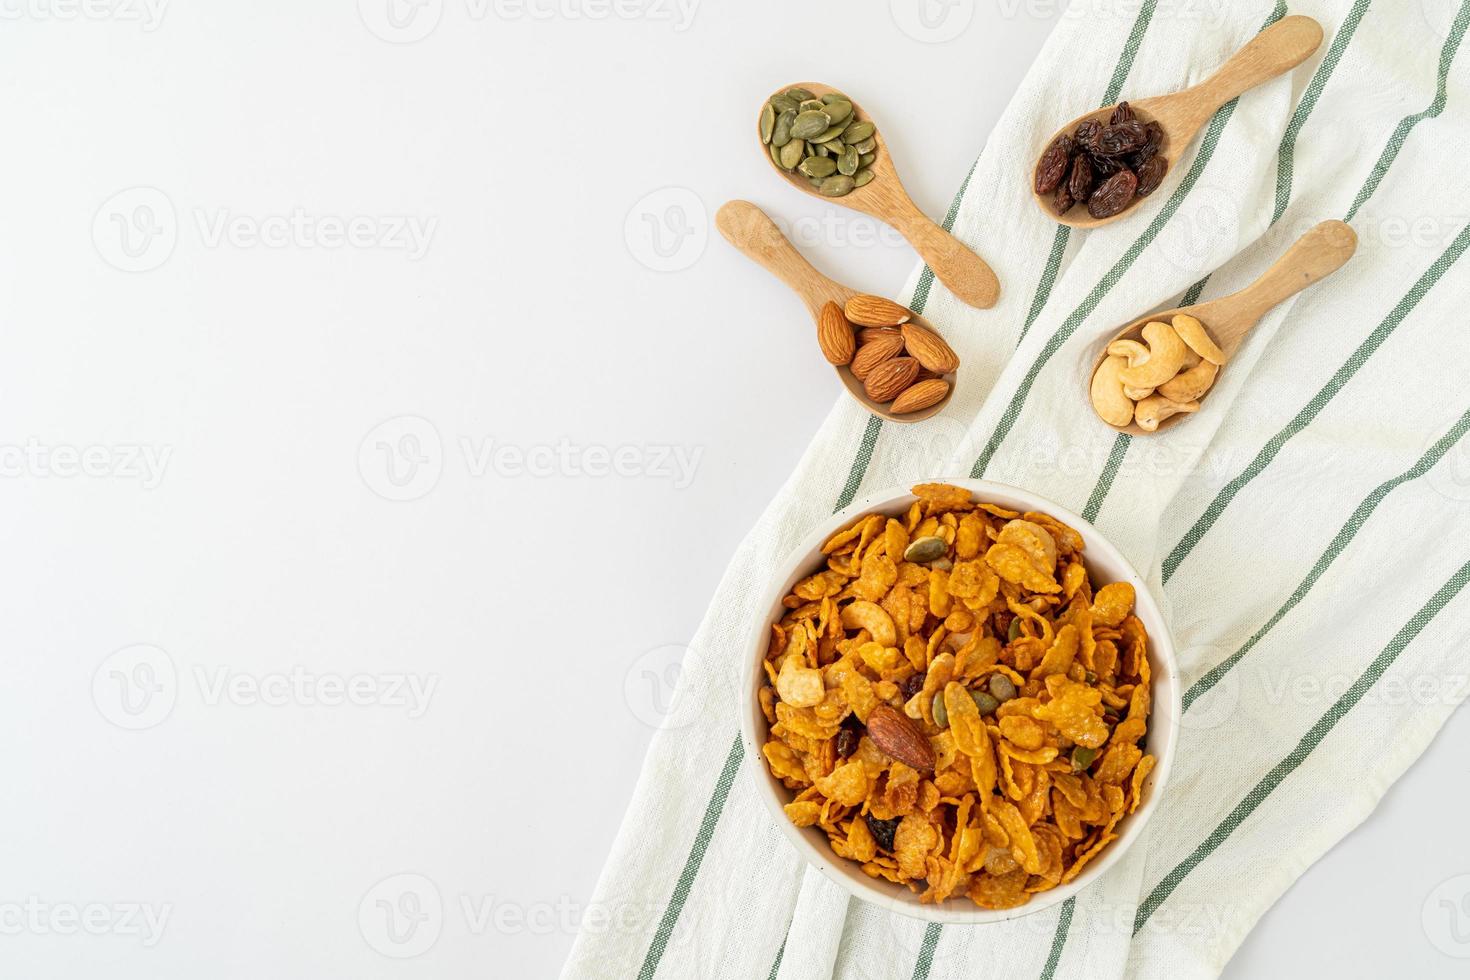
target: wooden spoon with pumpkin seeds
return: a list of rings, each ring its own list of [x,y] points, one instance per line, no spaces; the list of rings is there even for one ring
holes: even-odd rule
[[[946,288],[965,303],[980,308],[991,308],[998,300],[999,282],[993,270],[977,255],[921,212],[904,190],[879,130],[860,106],[831,86],[805,81],[779,90],[766,100],[759,113],[757,133],[763,151],[775,171],[800,190],[871,215],[894,227],[907,239]],[[872,160],[853,166],[851,149],[871,144],[871,149],[855,154],[859,159],[872,153]],[[825,161],[807,165],[805,172],[801,168],[808,159]],[[845,137],[858,133],[850,148]],[[825,116],[828,125],[816,129]],[[831,151],[840,145],[841,149],[835,158]]]

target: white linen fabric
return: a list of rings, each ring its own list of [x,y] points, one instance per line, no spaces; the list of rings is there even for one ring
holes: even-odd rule
[[[608,914],[584,926],[562,975],[570,980],[1050,977],[1215,977],[1251,927],[1298,875],[1366,816],[1463,699],[1470,624],[1470,417],[1467,228],[1464,167],[1470,134],[1470,66],[1461,52],[1470,0],[1231,0],[1078,0],[1067,11],[994,131],[948,218],[955,233],[994,264],[1004,288],[997,308],[969,309],[920,268],[901,298],[937,324],[964,360],[958,391],[941,416],[912,426],[882,423],[842,396],[794,473],[736,553],[686,659],[676,710],[655,741],[593,903]],[[865,905],[806,867],[773,826],[743,769],[762,762],[736,735],[741,646],[774,568],[808,529],[859,494],[943,475],[983,477],[1025,487],[1086,515],[1130,558],[1162,600],[1179,648],[1186,706],[1173,772],[1147,833],[1119,864],[1073,901],[1002,925],[942,928]],[[1327,36],[1310,61],[1220,110],[1156,193],[1126,219],[1093,231],[1069,232],[1038,215],[1023,178],[1050,131],[1088,106],[1177,90],[1200,80],[1263,27],[1289,13],[1315,17]],[[1201,414],[1157,438],[1122,438],[1096,422],[1083,395],[1097,343],[1136,315],[1234,291],[1256,277],[1308,227],[1329,217],[1349,220],[1359,236],[1359,252],[1341,272],[1270,312],[1225,371]]]

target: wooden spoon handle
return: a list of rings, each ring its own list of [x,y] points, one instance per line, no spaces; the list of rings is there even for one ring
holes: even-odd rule
[[[1181,94],[1193,97],[1191,107],[1201,124],[1221,106],[1253,87],[1287,72],[1303,62],[1317,50],[1323,40],[1323,31],[1319,23],[1310,17],[1295,15],[1286,17],[1261,32],[1243,47],[1209,78]]]
[[[1316,225],[1294,243],[1263,275],[1237,295],[1250,311],[1251,316],[1243,316],[1242,320],[1253,321],[1279,303],[1336,271],[1355,253],[1357,236],[1350,226],[1339,220],[1329,220]]]
[[[796,250],[770,218],[759,208],[748,201],[734,200],[724,204],[717,212],[716,224],[723,237],[747,256],[780,279],[796,292],[814,317],[827,300],[840,301],[850,290],[820,273]]]
[[[906,206],[894,208],[885,216],[910,243],[944,286],[959,299],[976,308],[990,308],[997,302],[1000,288],[997,276],[988,264],[951,234],[932,221],[905,198]]]

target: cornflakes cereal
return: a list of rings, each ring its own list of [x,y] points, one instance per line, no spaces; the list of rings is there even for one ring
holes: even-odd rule
[[[819,828],[838,857],[856,862],[867,876],[908,886],[926,903],[962,896],[987,909],[1011,908],[1072,879],[1117,836],[1116,824],[1138,808],[1155,759],[1143,751],[1151,702],[1146,630],[1133,611],[1136,595],[1127,583],[1106,583],[1095,591],[1084,562],[1082,535],[1046,514],[1017,512],[974,500],[965,488],[927,483],[913,489],[918,500],[899,518],[868,514],[830,537],[822,549],[826,564],[799,581],[782,603],[783,615],[772,625],[758,700],[770,727],[761,753],[770,772],[793,793],[785,813],[796,826]],[[881,704],[899,711],[934,750],[935,767],[921,771],[886,753],[867,732],[866,722]],[[938,537],[947,550],[926,563],[902,557],[912,541]]]

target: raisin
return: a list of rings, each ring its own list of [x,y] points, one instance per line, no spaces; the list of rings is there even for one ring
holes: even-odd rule
[[[1087,200],[1093,185],[1094,178],[1091,164],[1085,154],[1080,154],[1074,159],[1067,186],[1070,195],[1074,200]]]
[[[846,759],[855,751],[858,745],[860,736],[854,730],[845,727],[840,729],[836,738],[836,754],[838,758]]]
[[[870,813],[865,816],[868,828],[880,848],[891,853],[893,849],[896,830],[900,822],[899,818],[887,820],[878,820]]]
[[[1159,187],[1167,170],[1167,160],[1161,156],[1152,156],[1137,172],[1138,182],[1136,193],[1138,197],[1146,197]]]
[[[1090,153],[1094,151],[1096,137],[1102,128],[1102,124],[1096,120],[1088,119],[1079,124],[1072,136],[1076,147]]]
[[[1093,170],[1095,179],[1109,177],[1126,168],[1126,163],[1121,159],[1090,154],[1088,158]]]
[[[1053,211],[1059,216],[1063,215],[1072,208],[1076,201],[1070,190],[1068,182],[1064,182],[1057,187],[1052,204]]]
[[[1146,126],[1138,120],[1130,120],[1105,127],[1098,134],[1095,141],[1096,147],[1095,154],[1107,157],[1113,157],[1131,153],[1143,147],[1147,141],[1148,135]]]
[[[1114,125],[1133,120],[1135,116],[1128,102],[1125,101],[1118,104],[1113,111],[1110,118],[1110,125]]]
[[[914,674],[903,681],[900,689],[906,702],[921,691],[923,687],[925,679],[925,674]]]
[[[1129,157],[1129,167],[1136,172],[1146,163],[1157,154],[1162,145],[1163,133],[1162,127],[1157,122],[1151,122],[1146,125],[1147,138],[1143,146]]]
[[[1065,135],[1060,136],[1046,149],[1037,165],[1035,177],[1035,189],[1038,194],[1048,194],[1055,190],[1066,174],[1067,167],[1073,148],[1072,137]]]
[[[1102,183],[1090,196],[1087,203],[1088,213],[1095,218],[1104,218],[1113,216],[1124,210],[1133,199],[1138,185],[1137,177],[1130,171],[1123,169]]]

